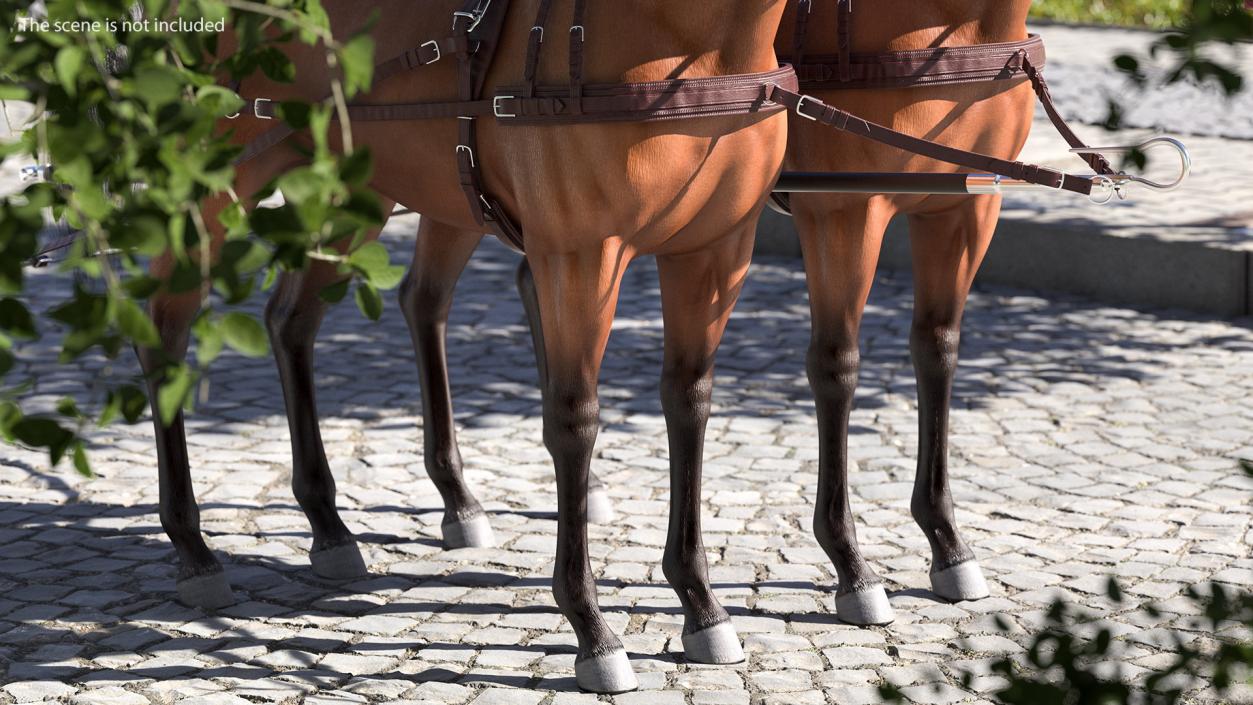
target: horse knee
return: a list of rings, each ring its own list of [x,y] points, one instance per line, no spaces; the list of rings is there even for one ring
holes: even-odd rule
[[[660,387],[663,412],[668,416],[680,415],[707,419],[709,414],[714,383],[712,366],[707,364],[668,363],[663,370]]]
[[[960,323],[950,317],[936,319],[916,319],[911,328],[910,344],[912,357],[916,368],[920,375],[946,377],[955,374],[958,361],[960,338]]]
[[[320,308],[317,304],[309,303],[303,304],[284,301],[277,295],[268,302],[264,312],[264,320],[271,342],[276,352],[295,350],[312,346],[320,318]]]
[[[554,456],[573,452],[590,452],[599,429],[599,404],[595,390],[580,390],[564,389],[550,385],[545,395],[545,412],[544,435],[545,445]]]
[[[811,344],[807,356],[807,371],[810,383],[816,395],[820,397],[841,399],[851,401],[856,389],[860,367],[860,352],[855,335],[832,338],[815,338]]]
[[[420,279],[411,272],[402,282],[398,290],[399,307],[410,326],[428,326],[446,321],[452,304],[452,290],[443,288],[425,279]]]

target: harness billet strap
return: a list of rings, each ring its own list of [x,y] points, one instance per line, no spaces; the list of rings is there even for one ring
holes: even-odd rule
[[[835,67],[841,81],[847,82],[853,79],[850,69],[852,0],[837,0],[837,8],[836,29],[839,53],[834,57]],[[800,67],[804,62],[806,45],[813,5],[813,0],[797,0],[797,19],[793,42],[792,64]]]

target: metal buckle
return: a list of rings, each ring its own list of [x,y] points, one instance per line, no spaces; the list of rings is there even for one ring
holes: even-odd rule
[[[484,0],[473,10],[469,12],[459,11],[453,13],[453,27],[455,31],[457,17],[465,17],[471,22],[470,27],[465,31],[473,32],[481,22],[491,4],[491,0]]]
[[[818,121],[818,118],[806,114],[801,111],[807,101],[812,101],[816,103],[820,103],[820,100],[811,95],[802,95],[797,104],[795,111],[801,117],[814,121]]]
[[[512,118],[519,116],[515,113],[507,113],[503,112],[502,101],[516,98],[516,96],[510,96],[500,95],[493,98],[493,113],[496,118]]]
[[[253,107],[254,116],[259,119],[272,120],[273,116],[268,116],[262,115],[260,111],[262,103],[272,103],[272,99],[259,98],[254,100],[254,109]]]
[[[585,42],[585,29],[583,25],[575,25],[571,27],[570,32],[572,34],[577,30],[581,42]]]
[[[532,26],[531,33],[533,34],[537,32],[539,33],[538,43],[542,43],[544,38],[544,28],[541,26]]]
[[[419,50],[428,46],[433,47],[435,52],[435,58],[428,62],[424,62],[420,65],[429,65],[441,60],[442,55],[438,41],[431,40],[419,46]]]
[[[470,166],[475,169],[476,166],[474,150],[470,147],[466,145],[457,145],[455,151],[458,155],[464,152],[468,154],[470,159]]]

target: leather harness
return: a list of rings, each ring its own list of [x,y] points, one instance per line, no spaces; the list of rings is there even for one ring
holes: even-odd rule
[[[772,115],[786,108],[770,99],[772,89],[779,88],[792,92],[799,87],[794,72],[789,66],[762,73],[617,84],[587,84],[584,79],[585,14],[587,0],[575,0],[570,35],[570,82],[564,86],[541,86],[535,80],[552,0],[542,0],[529,38],[522,84],[498,89],[491,98],[483,97],[483,85],[497,48],[509,5],[508,0],[468,0],[461,11],[454,13],[453,36],[443,41],[432,40],[376,66],[375,81],[433,64],[448,56],[456,56],[459,67],[459,101],[453,102],[348,106],[350,120],[390,121],[458,118],[459,140],[456,149],[460,182],[476,224],[490,226],[503,241],[522,251],[524,244],[522,231],[494,197],[485,192],[478,153],[477,120],[492,117],[507,125],[566,124],[619,121],[639,122],[748,114]],[[293,135],[292,128],[280,124],[246,145],[235,165],[247,162]],[[246,98],[244,114],[264,119],[277,115],[272,100]]]
[[[461,186],[476,224],[490,226],[502,240],[522,251],[525,243],[521,230],[496,199],[485,192],[478,151],[477,120],[490,117],[514,125],[563,124],[621,121],[637,122],[748,114],[770,115],[787,108],[810,120],[919,155],[977,171],[988,172],[1042,186],[1090,195],[1094,187],[1092,177],[1072,175],[1048,168],[953,148],[870,122],[804,93],[800,89],[877,89],[948,85],[1028,79],[1052,122],[1071,147],[1086,147],[1057,111],[1041,72],[1046,60],[1043,41],[1034,35],[1023,41],[973,46],[857,54],[851,51],[852,1],[837,0],[838,54],[808,56],[805,51],[813,0],[800,0],[791,65],[763,73],[618,84],[586,84],[584,80],[585,18],[587,0],[574,0],[574,15],[570,30],[570,84],[562,86],[536,85],[536,73],[553,0],[542,0],[529,38],[523,78],[520,85],[498,88],[491,97],[483,97],[484,82],[499,43],[509,5],[508,0],[468,0],[454,16],[452,37],[432,40],[376,66],[375,82],[438,62],[451,55],[458,59],[458,101],[386,105],[350,105],[347,110],[351,120],[394,121],[458,118],[459,136],[456,152]],[[243,164],[293,135],[290,127],[280,124],[247,144],[235,164]],[[264,119],[276,117],[275,104],[266,98],[246,99],[246,115]],[[1080,156],[1100,175],[1114,174],[1109,162],[1097,153]],[[786,208],[786,195],[775,194],[775,201]]]

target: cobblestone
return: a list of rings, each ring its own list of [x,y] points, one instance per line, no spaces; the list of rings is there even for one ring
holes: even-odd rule
[[[1251,583],[1249,489],[1234,460],[1250,454],[1253,340],[1247,323],[1184,318],[991,287],[977,290],[968,313],[953,418],[953,489],[969,541],[982,559],[994,596],[979,602],[948,605],[927,592],[928,549],[907,508],[917,430],[908,341],[910,286],[900,275],[880,276],[867,313],[861,388],[853,418],[853,501],[865,555],[884,577],[899,620],[883,628],[853,628],[835,621],[832,568],[810,534],[817,438],[804,368],[809,318],[799,262],[767,259],[756,266],[723,348],[707,455],[705,524],[713,581],[746,644],[746,665],[715,668],[687,665],[681,657],[679,605],[658,567],[667,521],[666,441],[655,388],[661,347],[655,272],[646,261],[630,271],[603,378],[604,427],[595,466],[616,504],[618,522],[593,529],[593,558],[607,619],[631,653],[645,692],[613,698],[615,703],[869,703],[882,683],[898,684],[914,703],[978,702],[999,683],[985,665],[1002,654],[1017,654],[1051,598],[1066,593],[1099,614],[1125,647],[1126,663],[1145,669],[1164,659],[1162,632],[1195,611],[1180,593],[1209,579],[1247,588]],[[344,307],[329,314],[319,345],[319,399],[345,520],[361,537],[372,577],[342,585],[318,579],[307,568],[308,529],[289,491],[286,426],[271,361],[228,357],[210,377],[208,398],[189,419],[192,462],[209,542],[222,557],[241,602],[213,616],[172,603],[173,553],[160,529],[150,427],[111,427],[94,436],[95,481],[46,469],[43,457],[6,447],[0,453],[0,683],[0,703],[72,698],[74,702],[407,702],[543,705],[595,701],[573,691],[574,636],[552,603],[549,587],[555,502],[524,320],[511,288],[512,258],[492,244],[477,256],[458,294],[449,333],[453,376],[467,475],[490,514],[502,547],[444,552],[438,547],[439,498],[421,467],[417,384],[403,322],[394,305],[377,326]],[[23,364],[41,380],[30,400],[52,405],[59,394],[105,369],[98,361],[58,368],[35,346]],[[1121,575],[1131,604],[1115,607],[1104,596],[1104,575]],[[386,240],[403,259],[414,219],[399,217]],[[1150,601],[1164,609],[1155,621],[1131,609]],[[113,375],[134,372],[126,359],[108,368]],[[967,691],[959,685],[966,669],[977,675]],[[64,283],[41,273],[40,287]]]

